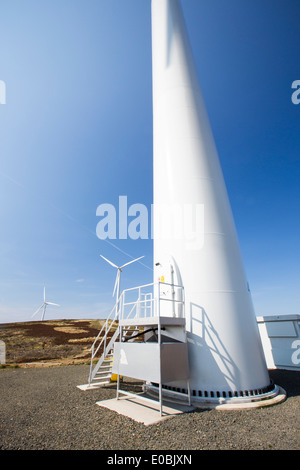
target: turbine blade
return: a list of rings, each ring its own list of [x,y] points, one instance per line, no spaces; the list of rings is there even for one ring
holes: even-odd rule
[[[113,263],[104,257],[105,256],[100,255],[102,258],[112,266],[118,269],[118,266],[117,266]]]
[[[31,318],[32,318],[40,311],[44,304],[42,304],[33,314]]]
[[[50,302],[46,302],[46,305],[61,306],[58,304]]]
[[[113,293],[113,297],[115,294],[115,292],[119,281],[120,275],[120,270],[118,270],[115,283]]]
[[[140,257],[131,261],[127,263],[120,267],[123,268],[127,266],[130,264],[131,264],[145,257],[143,256]]]
[[[45,301],[45,285],[44,288],[43,293],[44,303]]]

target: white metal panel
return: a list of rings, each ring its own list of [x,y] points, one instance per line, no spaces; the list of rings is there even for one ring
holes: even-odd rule
[[[290,347],[286,348],[282,347],[278,348],[272,348],[272,354],[277,368],[286,368],[295,369],[299,370],[299,361],[298,364],[293,362],[294,348],[293,350],[290,343]]]
[[[163,383],[179,380],[185,380],[189,378],[188,356],[186,343],[163,343],[160,347],[158,343],[115,343],[114,348],[114,360],[112,369],[113,373],[135,378],[141,380],[147,380],[153,382],[159,383],[161,378]]]
[[[257,319],[258,322],[285,321],[292,321],[296,323],[294,324],[300,324],[300,315],[298,314],[283,314],[279,315],[274,315],[258,316]]]
[[[300,315],[279,315],[277,316],[272,316],[258,317],[257,319],[262,340],[263,347],[268,366],[270,368],[286,369],[295,370],[300,370],[300,329],[299,325]]]
[[[266,325],[263,321],[259,321],[258,324],[259,331],[261,339],[266,362],[268,369],[272,369],[276,368],[272,352],[272,347],[270,339],[268,335]]]
[[[270,337],[297,337],[297,333],[294,326],[293,322],[287,321],[278,321],[276,322],[267,322],[266,325],[267,330],[269,338]]]
[[[112,373],[134,378],[141,380],[148,380],[154,382],[160,382],[160,366],[159,345],[156,343],[149,343],[142,344],[142,349],[140,343],[115,343],[114,348]]]

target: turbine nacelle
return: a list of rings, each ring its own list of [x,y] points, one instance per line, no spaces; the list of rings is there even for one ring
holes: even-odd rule
[[[120,292],[120,276],[123,268],[145,257],[143,256],[128,262],[121,266],[120,267],[115,264],[106,258],[102,255],[100,255],[105,261],[118,270],[117,273],[114,287],[112,296],[113,295],[114,296],[117,289],[117,301],[119,300]]]

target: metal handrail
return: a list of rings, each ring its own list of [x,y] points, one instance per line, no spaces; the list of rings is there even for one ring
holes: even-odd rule
[[[113,326],[119,318],[124,319],[126,306],[133,306],[126,315],[125,319],[134,318],[144,318],[141,314],[143,308],[144,316],[148,316],[147,312],[150,308],[150,317],[157,315],[160,319],[160,305],[161,301],[170,301],[185,305],[184,294],[184,286],[159,282],[157,283],[150,283],[145,285],[124,290],[117,301],[103,325],[93,344],[90,349],[91,353],[90,374],[90,380],[92,376],[93,361],[103,343],[104,343],[103,353],[101,357],[106,357],[107,337]],[[161,297],[161,286],[164,285],[171,286],[174,288],[180,288],[182,292],[183,296],[182,300]],[[134,290],[138,290],[138,299],[132,302],[126,302],[126,293],[134,291]],[[148,293],[141,292],[142,288],[153,286],[153,292],[146,292]],[[158,286],[158,294],[155,298],[154,294],[154,286]],[[96,348],[96,345],[100,338],[102,339]],[[131,314],[136,310],[135,317]],[[146,296],[143,300],[141,296]],[[104,331],[104,334],[101,338],[101,335]],[[146,297],[150,295],[150,299]]]
[[[124,306],[129,305],[134,305],[139,301],[141,303],[145,303],[150,301],[149,299],[141,300],[137,299],[137,300],[132,302],[128,302],[124,303]],[[153,299],[152,297],[151,302]],[[170,300],[172,300],[171,298]]]
[[[112,325],[117,319],[119,315],[119,311],[120,309],[118,307],[120,303],[122,305],[123,296],[123,292],[111,311],[108,317],[104,323],[93,344],[90,349],[90,351],[93,351],[98,340],[100,338],[103,331],[105,328],[105,335],[102,339],[95,352],[94,355],[92,354],[93,358],[96,355],[100,347],[103,342],[105,337],[110,330]],[[111,318],[113,313],[116,310],[115,316],[113,320],[112,320],[108,329],[107,328],[108,322]]]
[[[169,283],[159,281],[159,282],[154,283],[150,283],[136,287],[126,289],[122,292],[126,292],[138,289],[141,289],[145,287],[153,286],[161,284],[166,285],[172,286],[174,287],[178,287],[183,289],[185,288],[181,285],[180,285]]]
[[[181,285],[174,284],[162,282],[155,283],[151,283],[136,287],[126,289],[121,293],[124,295],[123,302],[123,309],[121,318],[123,319],[127,319],[131,316],[133,311],[139,307],[143,307],[144,312],[150,309],[150,316],[153,316],[153,312],[161,310],[159,309],[160,301],[171,301],[171,302],[184,305],[184,287]],[[174,288],[180,288],[183,294],[183,299],[179,300],[172,298],[166,298],[162,297],[160,291],[162,285],[170,286]],[[142,293],[141,291],[142,289],[151,286],[153,287],[158,286],[159,290],[159,294],[157,298],[154,297],[152,292]],[[135,290],[138,290],[138,297],[135,301],[126,302],[126,294]],[[129,313],[124,317],[124,308],[131,305],[133,306]],[[150,294],[152,298],[146,298],[142,299],[141,296],[142,295],[146,296]],[[137,311],[136,315],[139,316]]]

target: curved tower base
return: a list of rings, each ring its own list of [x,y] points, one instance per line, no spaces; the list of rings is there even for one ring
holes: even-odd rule
[[[239,392],[218,392],[214,393],[214,396],[211,396],[211,392],[204,392],[204,396],[200,396],[195,390],[191,390],[191,404],[197,408],[204,409],[232,410],[237,409],[248,409],[275,405],[284,402],[286,399],[286,393],[284,389],[276,385],[273,384],[265,389]],[[175,401],[183,404],[187,404],[187,394],[177,389],[172,390],[172,387],[164,388],[163,386],[163,400],[167,401]],[[153,396],[158,396],[158,388],[156,384],[149,383],[144,385],[144,391]]]

